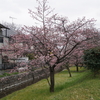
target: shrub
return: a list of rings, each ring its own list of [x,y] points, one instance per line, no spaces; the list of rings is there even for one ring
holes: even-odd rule
[[[94,48],[84,51],[84,63],[86,67],[87,68],[94,72],[94,76],[95,75],[99,72],[100,68],[100,47],[96,47],[98,48]]]
[[[35,59],[34,54],[33,53],[29,53],[26,55],[29,59],[30,60]]]

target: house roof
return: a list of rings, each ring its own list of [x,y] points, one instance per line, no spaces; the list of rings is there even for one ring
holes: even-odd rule
[[[0,24],[0,28],[4,28],[8,29],[10,28],[3,26],[5,25]]]

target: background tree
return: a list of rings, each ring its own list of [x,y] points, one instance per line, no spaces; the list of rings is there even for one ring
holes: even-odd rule
[[[100,44],[99,41],[100,43],[99,39],[100,41],[100,34],[98,33],[100,33],[96,28],[95,30],[95,34],[97,34],[93,36],[93,39],[89,39],[89,40],[84,42],[79,46],[77,47],[70,58],[70,63],[76,66],[76,71],[79,71],[79,67],[85,66],[84,65],[84,60],[83,59],[84,51],[98,46],[99,48]]]
[[[94,72],[94,77],[97,73],[98,75],[98,73],[100,69],[100,47],[95,48],[89,49],[84,52],[84,64],[85,64],[87,69],[89,69]]]
[[[75,65],[77,73],[79,71],[79,67],[82,67],[83,65],[83,50],[79,50],[78,48],[78,50],[76,49],[73,53],[70,58],[70,63],[74,66]]]
[[[14,23],[13,24],[11,23],[6,22],[2,22],[3,25],[9,28],[14,31],[16,31],[20,29],[21,29],[22,26]]]

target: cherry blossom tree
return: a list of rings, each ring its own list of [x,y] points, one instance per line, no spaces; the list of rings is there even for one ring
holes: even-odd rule
[[[83,51],[85,50],[75,50],[73,54],[71,55],[70,59],[70,63],[71,65],[75,65],[77,73],[79,71],[79,67],[82,67],[83,65]]]
[[[83,67],[84,65],[83,54],[84,56],[84,51],[92,48],[99,47],[100,45],[99,41],[100,43],[99,39],[100,41],[100,33],[96,28],[95,31],[96,36],[94,35],[92,39],[88,39],[90,40],[83,42],[79,47],[78,45],[78,49],[77,47],[71,56],[70,59],[70,64],[71,64],[76,66],[76,70],[78,73],[79,69],[78,67]]]
[[[85,18],[79,19],[73,22],[71,22],[65,17],[61,17],[55,14],[56,15],[50,15],[52,11],[48,5],[47,4],[47,0],[43,0],[42,2],[38,1],[39,6],[35,9],[37,10],[36,12],[31,10],[29,10],[30,15],[31,13],[32,18],[37,20],[37,21],[41,22],[40,26],[29,27],[25,27],[26,32],[28,32],[30,33],[33,40],[32,41],[34,48],[35,51],[34,51],[37,56],[36,60],[38,59],[42,63],[41,65],[45,66],[46,64],[49,68],[50,72],[50,83],[49,81],[50,88],[50,92],[54,92],[54,74],[55,68],[63,65],[69,60],[68,58],[70,57],[77,47],[86,41],[87,41],[94,38],[93,37],[97,35],[96,33],[95,35],[95,29],[93,25],[94,21],[95,21],[94,19],[86,20]]]
[[[97,36],[97,33],[95,31],[94,24],[95,20],[94,19],[86,20],[85,18],[79,19],[78,19],[75,21],[71,22],[65,17],[61,17],[56,14],[53,15],[51,10],[47,3],[47,0],[37,1],[39,5],[36,8],[36,12],[31,10],[29,10],[31,17],[39,22],[39,25],[30,27],[26,26],[22,29],[23,34],[24,33],[28,33],[29,34],[24,36],[19,35],[18,37],[16,34],[17,42],[19,41],[19,43],[25,43],[26,46],[24,48],[20,46],[21,47],[17,47],[18,42],[16,45],[14,43],[12,47],[17,46],[15,47],[19,49],[16,50],[16,55],[22,55],[26,52],[34,52],[35,58],[36,59],[31,60],[30,64],[35,66],[40,67],[49,68],[50,74],[50,80],[48,80],[48,81],[50,88],[50,92],[54,92],[55,81],[54,76],[55,72],[55,68],[57,68],[66,64],[66,62],[69,62],[69,59],[73,53],[80,45],[81,48],[81,44],[86,44],[86,41],[88,41],[94,38],[94,36]],[[15,40],[14,36],[13,39]]]

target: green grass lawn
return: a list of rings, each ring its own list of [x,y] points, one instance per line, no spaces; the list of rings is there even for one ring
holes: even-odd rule
[[[71,69],[72,73],[72,77],[69,77],[67,70],[65,70],[61,72],[56,74],[55,77],[55,91],[54,93],[50,93],[49,91],[49,87],[47,81],[44,79],[36,83],[21,90],[15,92],[1,99],[0,100],[100,100],[100,78],[99,74],[95,79],[93,76],[91,72],[89,71],[81,71],[83,70],[82,68],[80,72],[76,72],[73,70],[75,70],[73,66]]]

